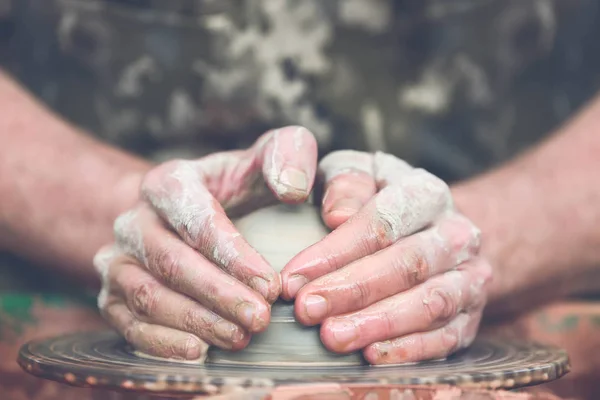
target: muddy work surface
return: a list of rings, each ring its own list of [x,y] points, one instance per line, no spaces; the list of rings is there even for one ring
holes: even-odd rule
[[[470,348],[444,360],[397,366],[363,366],[327,368],[312,367],[305,365],[294,367],[255,367],[203,365],[138,357],[119,336],[110,331],[66,335],[56,338],[31,342],[22,348],[19,355],[19,364],[26,371],[36,376],[72,385],[160,394],[216,394],[236,388],[275,388],[281,386],[309,384],[366,385],[372,387],[392,385],[454,385],[465,388],[492,389],[512,389],[552,381],[566,374],[569,369],[569,358],[563,350],[554,347],[528,343],[511,343],[482,338],[478,339]]]

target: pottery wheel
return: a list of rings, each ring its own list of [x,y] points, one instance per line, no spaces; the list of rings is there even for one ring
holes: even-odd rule
[[[557,379],[569,371],[569,360],[565,352],[557,348],[531,343],[515,343],[483,338],[478,338],[471,347],[455,354],[442,361],[430,361],[413,364],[388,366],[306,367],[278,367],[205,365],[138,357],[121,337],[110,331],[105,332],[82,333],[32,342],[21,348],[19,363],[23,369],[36,376],[78,386],[91,386],[105,389],[176,394],[213,394],[234,387],[256,388],[288,385],[333,383],[340,384],[393,385],[419,385],[442,384],[493,389],[514,388],[542,383]]]
[[[218,393],[223,390],[240,388],[271,388],[301,384],[356,384],[377,387],[384,385],[410,385],[445,384],[486,388],[511,388],[544,382],[560,378],[568,369],[568,357],[562,350],[533,344],[516,344],[480,338],[471,347],[444,360],[397,366],[366,366],[360,352],[341,355],[332,353],[324,347],[320,339],[318,326],[306,327],[296,321],[292,304],[279,300],[272,306],[270,323],[265,331],[254,335],[249,345],[241,351],[231,353],[211,346],[204,363],[167,360],[144,356],[128,346],[122,338],[113,332],[100,332],[74,335],[32,342],[22,348],[19,359],[22,368],[34,375],[78,386],[95,386],[107,389],[176,394]],[[236,221],[235,225],[244,237],[269,263],[275,270],[280,271],[294,255],[325,237],[330,232],[323,224],[318,210],[311,205],[293,206],[280,205],[259,210]]]

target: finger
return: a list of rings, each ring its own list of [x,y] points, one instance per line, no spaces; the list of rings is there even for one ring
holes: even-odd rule
[[[394,156],[379,152],[373,154],[349,150],[344,150],[331,153],[322,159],[319,165],[319,171],[325,181],[326,189],[323,199],[323,217],[326,223],[331,229],[335,229],[350,218],[367,203],[370,198],[374,196],[377,191],[395,183],[401,182],[402,178],[414,170],[410,165]]]
[[[373,343],[424,331],[428,331],[445,325],[459,313],[480,307],[485,303],[486,296],[484,287],[491,275],[489,265],[480,258],[470,263],[463,264],[464,269],[450,271],[432,278],[423,284],[407,291],[387,298],[360,311],[341,316],[326,319],[321,328],[321,338],[326,347],[335,352],[343,352],[354,351]]]
[[[319,165],[319,171],[325,182],[325,194],[322,200],[322,215],[325,223],[330,229],[335,229],[345,222],[353,215],[360,210],[377,191],[373,169],[373,156],[368,153],[347,150],[332,153],[323,158]]]
[[[128,342],[141,352],[158,357],[166,358],[190,360],[201,360],[205,358],[208,349],[208,345],[192,334],[162,326],[145,323],[140,321],[134,317],[122,300],[112,298],[107,305],[102,311],[103,316],[125,339]]]
[[[453,353],[459,350],[470,346],[476,336],[482,315],[481,310],[470,313],[460,313],[445,326],[427,332],[412,334],[388,341],[375,343],[366,347],[363,351],[366,360],[372,365],[396,364],[446,358]]]
[[[318,152],[316,139],[313,134],[303,127],[299,126],[289,126],[268,132],[258,140],[253,149],[257,164],[261,166],[265,182],[277,199],[291,203],[298,203],[306,200],[313,187],[316,172]]]
[[[279,295],[281,284],[277,274],[257,251],[250,247],[239,235],[227,217],[219,215],[206,230],[197,233],[197,237],[192,240],[192,234],[187,234],[187,243],[194,242],[193,248],[197,249],[204,257],[198,256],[199,259],[211,261],[217,266],[241,282],[257,291],[269,302],[274,301]],[[153,243],[159,242],[163,239],[170,243],[181,242],[178,238],[165,228],[162,222],[148,206],[143,205],[118,217],[114,225],[114,234],[119,245],[124,251],[144,264],[148,266],[147,251],[155,252],[151,244],[146,241],[153,239]],[[177,243],[178,248],[185,247],[182,243]],[[179,234],[185,233],[185,228],[181,228]],[[165,247],[161,246],[158,251]]]
[[[125,263],[116,268],[111,269],[108,277],[114,290],[124,297],[129,308],[138,320],[147,323],[169,327],[177,330],[191,333],[204,341],[221,348],[237,350],[244,348],[249,342],[250,336],[240,327],[212,312],[188,297],[175,292],[165,287],[139,266]]]
[[[160,166],[163,170],[157,170],[147,175],[142,188],[144,195],[158,212],[189,246],[195,249],[232,276],[261,293],[269,301],[275,301],[280,291],[280,282],[277,274],[260,254],[249,245],[240,235],[220,205],[200,182],[202,178],[197,165],[185,161],[169,165]],[[130,226],[132,236],[139,235],[143,232],[134,224],[128,223],[128,217],[121,217],[116,226],[116,234]],[[133,241],[141,239],[133,237]]]
[[[297,282],[302,278],[307,282],[343,267],[356,260],[367,256],[388,247],[402,238],[415,233],[429,226],[452,206],[451,198],[448,186],[438,178],[422,170],[416,169],[407,174],[398,185],[387,186],[373,198],[358,212],[345,223],[319,242],[295,256],[284,268],[281,273],[283,284],[283,296],[287,299],[293,298],[299,289]]]
[[[230,275],[224,272],[200,254],[184,243],[172,232],[167,230],[156,216],[148,208],[138,208],[136,212],[118,221],[115,231],[117,242],[131,253],[135,253],[153,276],[159,279],[168,287],[176,292],[187,295],[215,313],[251,332],[259,332],[265,329],[270,320],[270,306],[261,295]],[[261,284],[235,269],[235,276],[239,276],[251,285],[262,291]],[[215,247],[214,252],[219,250]]]
[[[278,275],[262,256],[243,239],[218,202],[201,182],[202,175],[196,164],[185,162],[180,162],[173,164],[166,164],[147,175],[142,188],[145,197],[164,220],[175,230],[185,243],[195,249],[223,270],[245,284],[262,294],[267,301],[272,302],[278,297],[281,287]],[[144,231],[128,220],[132,217],[127,214],[116,221],[115,234],[125,230],[133,237],[129,241],[137,242]],[[145,215],[153,213],[149,211]]]
[[[424,282],[435,275],[445,272],[458,265],[475,257],[480,247],[480,233],[469,220],[456,213],[444,218],[432,228],[408,237],[379,252],[356,261],[341,269],[316,279],[302,288],[296,297],[295,306],[296,318],[305,325],[312,325],[320,323],[327,317],[357,311],[395,294],[403,292]]]

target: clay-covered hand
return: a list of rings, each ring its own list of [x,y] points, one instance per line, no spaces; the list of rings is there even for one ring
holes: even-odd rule
[[[326,156],[319,165],[325,192],[322,202],[322,213],[325,223],[333,230],[327,237],[294,257],[282,271],[282,297],[295,300],[296,318],[307,326],[321,323],[321,339],[328,349],[342,353],[361,350],[371,364],[399,363],[442,358],[457,350],[470,344],[476,335],[486,299],[486,287],[491,278],[491,267],[480,254],[480,231],[454,208],[451,193],[446,183],[422,169],[414,168],[394,156],[382,153],[372,154],[350,151],[339,151]]]
[[[195,161],[173,161],[157,166],[144,177],[141,186],[141,199],[138,205],[118,218],[114,223],[115,242],[99,251],[94,261],[104,283],[97,301],[102,314],[108,322],[138,349],[150,355],[169,358],[192,359],[202,358],[209,344],[226,349],[241,349],[248,344],[251,334],[264,330],[270,321],[270,305],[281,293],[280,275],[241,237],[228,217],[237,210],[241,213],[276,202],[294,203],[303,202],[311,191],[317,166],[317,145],[313,135],[302,127],[287,127],[265,133],[250,149],[213,154]]]

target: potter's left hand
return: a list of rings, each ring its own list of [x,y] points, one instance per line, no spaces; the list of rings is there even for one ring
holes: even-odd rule
[[[330,154],[321,161],[320,168],[325,184],[322,208],[323,220],[334,231],[320,242],[300,253],[282,270],[283,298],[295,298],[296,318],[306,325],[321,324],[321,338],[325,346],[333,351],[343,353],[360,350],[371,364],[399,363],[442,358],[470,344],[476,335],[486,299],[486,287],[491,278],[491,267],[479,253],[481,232],[454,208],[450,189],[443,181],[422,169],[415,169],[396,157],[384,153],[371,154],[352,151],[341,151]]]

